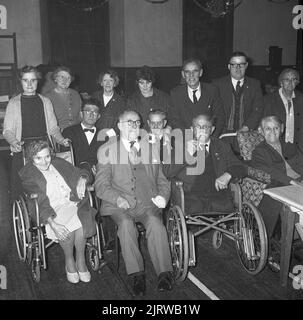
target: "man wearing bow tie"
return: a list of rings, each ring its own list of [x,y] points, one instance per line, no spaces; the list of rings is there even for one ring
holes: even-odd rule
[[[138,233],[134,222],[140,222],[145,225],[148,249],[153,265],[158,276],[158,282],[157,287],[159,291],[172,290],[172,280],[171,276],[172,266],[168,242],[167,233],[162,221],[162,210],[166,205],[170,196],[170,184],[163,174],[158,160],[152,158],[157,151],[156,147],[145,140],[146,144],[138,139],[141,122],[138,113],[126,109],[119,117],[118,127],[120,131],[120,137],[118,141],[113,137],[98,150],[98,161],[95,188],[98,197],[102,199],[101,214],[111,216],[118,227],[117,233],[119,238],[122,253],[126,267],[127,274],[131,276],[133,281],[133,288],[135,295],[144,295],[145,289],[144,262],[138,244]]]
[[[67,128],[62,133],[64,137],[70,139],[72,143],[74,153],[75,165],[79,167],[87,167],[87,165],[91,168],[93,173],[95,174],[95,166],[97,162],[97,149],[101,146],[102,142],[97,140],[97,130],[95,124],[100,117],[99,110],[99,101],[93,98],[89,98],[91,99],[84,100],[80,114],[81,118],[81,123]]]
[[[226,117],[225,125],[223,133],[228,132],[245,131],[257,129],[259,123],[263,114],[263,95],[261,89],[260,83],[258,80],[248,77],[245,75],[248,64],[246,55],[242,52],[234,52],[228,61],[228,67],[230,75],[214,80],[214,85],[218,88],[223,105]]]
[[[206,114],[201,114],[193,119],[192,123],[193,139],[187,141],[185,148],[185,160],[183,164],[173,164],[164,166],[164,172],[169,179],[182,181],[185,197],[185,213],[189,214],[214,211],[223,212],[231,212],[234,210],[232,198],[228,186],[231,178],[239,178],[247,175],[247,170],[235,156],[228,144],[221,140],[211,136],[215,129],[212,118]],[[201,171],[196,168],[201,168],[201,164],[198,164],[199,161],[204,161]],[[198,155],[202,153],[202,157]]]

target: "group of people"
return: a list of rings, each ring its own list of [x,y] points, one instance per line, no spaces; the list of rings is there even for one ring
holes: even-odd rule
[[[229,212],[235,209],[228,186],[231,178],[241,178],[247,175],[247,165],[238,158],[238,149],[235,139],[227,142],[217,138],[223,133],[240,131],[259,130],[266,140],[253,151],[252,165],[270,174],[272,186],[294,184],[302,186],[303,168],[303,135],[299,129],[303,124],[303,95],[294,89],[299,82],[299,73],[293,69],[285,69],[279,76],[280,90],[263,98],[260,82],[245,75],[249,60],[243,52],[234,52],[228,62],[229,75],[209,83],[200,82],[203,70],[200,60],[192,59],[184,61],[181,72],[184,83],[173,89],[169,95],[154,87],[155,75],[150,67],[144,66],[136,71],[137,91],[127,99],[120,96],[115,89],[119,83],[118,74],[112,70],[103,71],[98,78],[100,90],[82,100],[78,92],[69,87],[73,79],[71,71],[65,67],[59,67],[51,74],[55,85],[43,96],[36,92],[40,75],[36,68],[26,66],[19,72],[23,92],[10,100],[5,114],[3,135],[10,145],[12,154],[11,200],[15,200],[22,191],[37,193],[42,222],[46,225],[47,236],[60,242],[65,255],[65,268],[68,281],[75,284],[80,281],[89,282],[91,277],[84,260],[85,239],[93,235],[95,211],[89,207],[85,190],[87,183],[94,183],[96,195],[102,200],[101,215],[110,217],[116,225],[127,273],[133,279],[133,290],[137,296],[145,293],[144,263],[138,244],[138,233],[135,222],[141,222],[146,229],[147,247],[158,278],[158,291],[171,290],[173,285],[172,266],[167,235],[162,219],[162,214],[170,199],[171,181],[175,179],[183,181],[185,196],[185,206],[187,213],[215,211]],[[275,201],[264,195],[259,207],[264,219],[269,238],[275,238],[281,208]],[[75,167],[54,156],[51,146],[54,141],[66,147],[72,142],[74,153]],[[27,152],[27,162],[25,166],[22,154],[23,144]],[[203,170],[196,170],[201,154],[203,161]],[[177,130],[181,131],[181,138],[173,133]],[[76,260],[72,253],[76,247]]]

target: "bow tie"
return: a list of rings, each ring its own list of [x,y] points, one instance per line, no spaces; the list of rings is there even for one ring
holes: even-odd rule
[[[84,128],[83,131],[85,132],[89,132],[94,133],[94,129],[92,129]]]

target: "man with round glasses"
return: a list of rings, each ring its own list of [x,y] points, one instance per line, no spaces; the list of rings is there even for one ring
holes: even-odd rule
[[[214,81],[215,86],[219,89],[220,96],[222,100],[226,118],[224,133],[228,132],[245,131],[257,129],[260,120],[263,114],[263,96],[260,84],[258,80],[246,76],[246,70],[248,66],[247,56],[242,52],[234,52],[228,60],[228,69],[230,74]]]
[[[278,81],[280,88],[276,92],[269,94],[264,97],[265,116],[277,116],[285,126],[282,135],[282,139],[286,142],[295,143],[299,149],[303,154],[303,110],[302,112],[303,104],[303,95],[299,90],[295,90],[297,85],[299,84],[300,78],[298,71],[291,68],[286,68],[279,74]]]
[[[154,162],[152,156],[158,151],[146,141],[144,149],[144,139],[139,140],[140,127],[141,121],[138,113],[131,110],[126,110],[119,116],[118,127],[120,131],[119,141],[113,138],[98,150],[98,163],[95,184],[95,189],[98,197],[102,200],[101,215],[110,216],[118,227],[117,234],[119,238],[123,258],[125,263],[127,274],[132,278],[134,295],[144,295],[145,289],[144,261],[139,248],[138,239],[138,233],[135,222],[140,222],[145,226],[148,250],[158,278],[157,289],[163,291],[172,289],[172,265],[166,229],[162,221],[162,211],[165,207],[170,197],[170,184],[163,174],[159,162]]]
[[[74,155],[75,165],[79,167],[89,165],[89,166],[94,174],[96,172],[97,156],[97,149],[101,146],[102,142],[97,140],[97,130],[95,125],[97,121],[100,117],[99,106],[99,100],[92,98],[83,101],[80,114],[81,123],[66,128],[62,133],[64,137],[70,139],[72,143]]]

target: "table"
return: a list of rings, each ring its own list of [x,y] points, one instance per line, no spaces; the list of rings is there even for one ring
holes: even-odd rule
[[[293,211],[294,207],[298,211],[303,211],[303,187],[298,186],[289,185],[291,186],[278,187],[264,190],[264,193],[268,195],[274,199],[283,203],[282,228],[281,251],[280,274],[280,283],[283,287],[287,285],[288,276],[290,261],[291,250],[293,237],[294,227],[296,217],[297,213]]]

